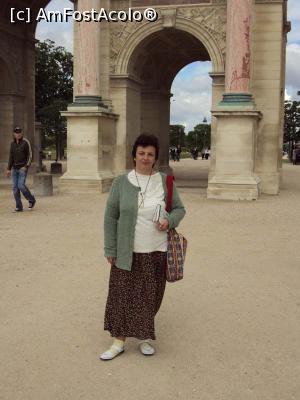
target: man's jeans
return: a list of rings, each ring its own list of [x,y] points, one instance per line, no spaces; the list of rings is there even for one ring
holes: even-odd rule
[[[36,200],[35,199],[34,197],[26,186],[25,183],[27,175],[27,170],[21,169],[17,169],[13,168],[12,171],[13,193],[15,198],[16,204],[16,208],[19,209],[23,209],[20,192],[22,192],[22,193],[27,200],[32,203]]]

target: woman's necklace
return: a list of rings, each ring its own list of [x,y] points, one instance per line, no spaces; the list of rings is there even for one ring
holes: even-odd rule
[[[148,187],[148,183],[149,184],[152,173],[152,169],[151,168],[150,176],[149,176],[147,184],[145,188],[144,192],[142,192],[142,188],[141,187],[137,176],[136,169],[134,170],[138,186],[140,190],[141,199],[142,199],[140,204],[138,206],[139,209],[142,205],[144,208],[145,202],[146,192]]]

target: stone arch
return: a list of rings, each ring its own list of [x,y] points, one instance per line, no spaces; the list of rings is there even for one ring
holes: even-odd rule
[[[141,25],[124,39],[124,44],[115,60],[114,74],[111,74],[112,81],[127,79],[127,89],[121,94],[120,82],[116,99],[122,96],[128,105],[125,112],[121,107],[115,109],[120,115],[120,123],[117,129],[117,141],[126,143],[127,154],[136,135],[142,131],[150,131],[159,136],[161,145],[160,160],[161,169],[169,173],[169,141],[170,107],[171,85],[178,72],[185,66],[194,61],[212,61],[212,67],[211,75],[212,79],[212,108],[221,100],[224,89],[224,70],[225,66],[224,57],[218,41],[208,27],[199,24],[189,19],[178,17],[173,29],[166,29],[160,20],[154,23]],[[154,59],[147,59],[142,57],[144,49],[148,57],[156,42],[158,47],[161,40],[168,44],[167,36],[169,40],[171,53],[173,45],[170,41],[175,37],[178,42],[179,52],[175,52],[173,57],[177,60],[168,64],[168,68],[162,72]],[[186,58],[181,54],[180,48],[186,49],[182,43],[191,43],[194,50]],[[215,121],[212,117],[212,149],[214,148],[215,136]],[[131,161],[127,158],[117,169],[129,168]],[[214,160],[211,164],[213,169]]]
[[[177,17],[176,22],[175,29],[189,33],[201,42],[206,49],[212,62],[212,73],[217,74],[224,73],[225,67],[224,56],[212,34],[204,27],[194,22],[194,21],[179,17]],[[126,46],[123,47],[116,60],[115,74],[124,75],[128,73],[128,68],[131,57],[137,47],[141,43],[154,33],[165,29],[159,19],[156,23],[152,23],[150,27],[149,24],[143,24],[131,34],[126,42]]]

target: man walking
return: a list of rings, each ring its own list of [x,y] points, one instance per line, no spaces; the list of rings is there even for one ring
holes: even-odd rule
[[[13,192],[16,204],[15,212],[23,212],[23,205],[21,200],[21,196],[20,192],[22,192],[23,196],[28,200],[29,204],[29,209],[33,208],[36,202],[35,198],[25,184],[28,170],[32,160],[32,153],[31,146],[29,141],[23,137],[22,129],[18,126],[15,126],[13,135],[14,139],[11,144],[8,165],[6,175],[8,178],[12,174]]]

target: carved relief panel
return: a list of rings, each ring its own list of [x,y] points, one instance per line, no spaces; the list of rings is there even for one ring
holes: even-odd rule
[[[213,37],[225,59],[226,43],[226,0],[190,0],[181,2],[180,6],[175,0],[156,0],[156,4],[150,0],[133,0],[129,1],[123,0],[118,1],[114,0],[111,4],[111,9],[116,10],[128,10],[129,6],[136,10],[142,11],[147,7],[151,7],[155,9],[158,15],[157,23],[161,22],[162,26],[167,28],[172,26],[176,28],[176,18],[190,20],[197,24],[203,28]],[[116,61],[121,49],[125,47],[130,35],[143,25],[152,23],[144,19],[142,22],[120,22],[110,24],[110,72],[113,74],[116,70]],[[170,26],[170,18],[174,20]],[[171,17],[168,15],[171,13]]]

